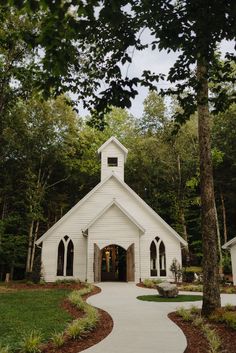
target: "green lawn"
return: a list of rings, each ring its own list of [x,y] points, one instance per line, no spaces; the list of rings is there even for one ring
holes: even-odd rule
[[[177,297],[173,298],[165,298],[158,295],[144,295],[142,296],[138,296],[137,299],[145,301],[158,302],[187,302],[203,300],[201,295],[178,295]]]
[[[51,335],[55,330],[60,331],[64,329],[68,321],[71,321],[71,317],[67,312],[60,308],[61,301],[66,297],[69,292],[68,290],[36,290],[32,291],[28,290],[24,291],[0,293],[0,343],[4,345],[10,345],[13,349],[17,348],[23,334],[33,329],[39,330],[42,334],[45,340],[49,339]]]

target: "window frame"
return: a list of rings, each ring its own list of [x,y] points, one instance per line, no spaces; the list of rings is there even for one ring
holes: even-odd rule
[[[107,166],[110,167],[118,167],[118,157],[107,157]]]

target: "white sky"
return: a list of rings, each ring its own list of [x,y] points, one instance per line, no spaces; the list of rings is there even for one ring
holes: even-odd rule
[[[128,69],[128,77],[138,76],[139,77],[144,70],[149,70],[157,74],[160,73],[167,74],[170,68],[174,63],[177,57],[177,54],[173,52],[168,53],[165,51],[159,52],[156,50],[152,51],[151,48],[141,51],[135,51],[133,54],[133,60]],[[143,112],[143,102],[146,97],[148,93],[148,89],[143,87],[138,89],[139,93],[133,101],[132,106],[129,110],[136,118],[141,117]],[[233,42],[228,42],[224,41],[221,45],[221,51],[223,55],[227,52],[235,52]],[[160,81],[157,88],[167,88],[169,85],[169,83],[164,81]],[[88,114],[88,111],[84,110],[79,104],[79,115],[84,116]],[[150,36],[147,32],[142,34],[142,39],[146,40],[150,40]],[[127,70],[127,66],[124,70],[125,74]]]

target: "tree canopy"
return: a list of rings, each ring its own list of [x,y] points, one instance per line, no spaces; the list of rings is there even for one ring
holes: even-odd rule
[[[236,33],[235,29],[236,17],[235,4],[233,0],[200,0],[192,1],[152,0],[112,1],[108,0],[84,2],[78,1],[44,1],[26,0],[21,2],[13,1],[14,6],[6,1],[2,8],[3,12],[18,13],[23,21],[30,20],[35,29],[30,31],[23,28],[19,32],[20,40],[34,58],[33,62],[37,64],[37,75],[31,70],[33,85],[44,92],[45,96],[56,95],[69,91],[75,93],[93,113],[92,123],[104,129],[104,112],[108,111],[112,105],[123,108],[131,106],[131,100],[138,94],[137,85],[143,85],[155,90],[157,81],[164,78],[162,73],[153,73],[148,70],[144,70],[141,77],[129,77],[123,73],[122,67],[132,62],[131,50],[142,50],[149,46],[158,53],[159,50],[175,51],[178,56],[174,64],[170,69],[167,78],[170,83],[175,84],[174,88],[167,89],[167,93],[176,95],[181,109],[176,112],[175,117],[177,123],[182,123],[197,111],[198,123],[201,202],[202,216],[202,224],[204,281],[203,314],[208,315],[220,306],[219,273],[220,250],[215,201],[211,152],[210,111],[214,112],[225,111],[230,105],[235,97],[234,90],[230,90],[221,83],[235,81],[235,75],[232,75],[232,61],[236,56],[228,53],[225,61],[220,61],[216,54],[218,44],[223,40],[234,40]],[[151,32],[150,44],[142,43],[142,31],[146,29]],[[181,176],[181,160],[177,152],[178,172]],[[178,183],[179,196],[184,194],[181,182]],[[9,20],[2,16],[4,26]],[[7,88],[12,86],[9,78]],[[16,70],[18,65],[12,65]],[[209,82],[215,83],[209,87]],[[7,66],[4,72],[8,72]]]

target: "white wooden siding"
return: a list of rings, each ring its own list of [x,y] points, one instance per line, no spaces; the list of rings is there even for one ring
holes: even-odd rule
[[[112,141],[109,145],[104,148],[101,154],[101,181],[105,180],[105,179],[113,173],[114,173],[122,180],[124,180],[124,158],[125,156],[123,151],[113,142]],[[114,157],[118,158],[118,166],[116,167],[109,167],[107,164],[107,158],[109,157]]]
[[[130,245],[134,243],[135,245],[135,252],[138,256],[135,256],[135,281],[138,281],[139,277],[139,242],[140,232],[137,226],[133,224],[127,216],[115,205],[114,205],[109,208],[105,214],[92,225],[88,232],[88,272],[88,282],[94,282],[93,263],[93,258],[94,244],[96,243],[101,250],[106,246],[113,244],[123,247],[126,251]]]
[[[118,180],[114,178],[110,178],[97,190],[77,209],[57,227],[53,231],[44,241],[43,247],[42,258],[45,280],[48,281],[53,281],[57,279],[56,273],[57,259],[57,249],[60,239],[66,235],[72,239],[75,248],[74,257],[74,277],[82,280],[86,280],[86,266],[87,240],[82,234],[82,229],[105,208],[107,204],[115,198],[139,223],[147,231],[140,238],[140,264],[136,263],[136,272],[140,265],[141,279],[150,277],[150,245],[152,240],[157,236],[163,241],[166,250],[167,268],[167,278],[172,276],[169,270],[170,265],[174,257],[181,263],[181,258],[180,243],[166,227],[160,222],[139,202],[129,193]],[[114,240],[114,235],[117,239],[117,244],[126,247],[134,237],[134,232],[129,239],[129,235],[124,235],[128,228],[139,229],[129,220],[124,214],[124,218],[116,209],[109,211],[114,212],[113,216],[105,226],[103,217],[95,222],[89,231],[88,241],[89,263],[89,279],[91,279],[91,261],[93,261],[93,251],[90,240],[91,236],[95,237],[97,226],[97,237],[102,237],[101,232],[106,231],[106,244],[102,242],[102,238],[100,238],[98,246],[108,245],[110,232],[110,245]],[[139,260],[139,246],[136,238],[135,245],[135,261]],[[136,279],[140,276],[136,274]]]
[[[236,285],[236,244],[235,244],[230,248],[231,256],[232,268],[233,280],[233,284]]]

